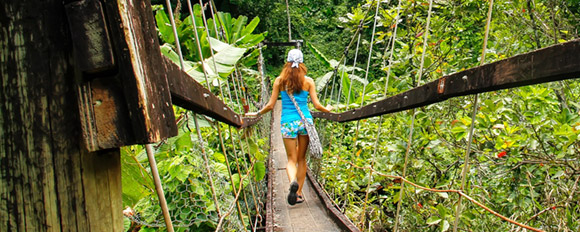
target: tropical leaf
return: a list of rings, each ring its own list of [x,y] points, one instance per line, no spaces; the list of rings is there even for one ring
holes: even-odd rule
[[[325,56],[322,52],[321,52],[315,47],[310,43],[306,42],[306,45],[315,56],[317,58],[326,66],[330,68],[334,68],[331,64],[331,63]]]
[[[324,89],[332,77],[334,72],[328,72],[323,76],[316,79],[316,88],[317,92],[319,92]]]

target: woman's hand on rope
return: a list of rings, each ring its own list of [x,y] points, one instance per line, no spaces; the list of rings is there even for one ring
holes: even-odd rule
[[[258,117],[259,115],[259,113],[257,112],[249,112],[244,114],[246,115],[244,116],[249,117]]]
[[[326,112],[330,112],[335,109],[334,108],[332,105],[328,104],[325,108],[329,111]]]

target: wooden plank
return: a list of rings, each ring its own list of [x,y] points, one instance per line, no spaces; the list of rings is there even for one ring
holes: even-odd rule
[[[102,151],[97,153],[85,153],[82,158],[84,190],[85,197],[91,201],[86,202],[88,222],[91,230],[98,231],[112,231],[119,232],[123,231],[122,201],[120,181],[121,176],[120,149],[111,149],[106,151]]]
[[[292,46],[297,47],[301,47],[302,43],[303,45],[303,40],[293,40],[295,41],[287,42],[269,42],[267,41],[261,43],[267,46],[274,47],[288,47]]]
[[[347,122],[401,111],[424,106],[443,101],[449,98],[504,89],[568,79],[580,78],[580,43],[580,39],[575,40],[541,49],[470,69],[455,73],[397,95],[364,106],[360,108],[337,114],[329,113],[314,112],[312,116],[339,122]]]
[[[262,117],[242,117],[236,113],[221,100],[181,69],[178,65],[174,63],[167,57],[163,57],[163,68],[168,77],[168,81],[173,103],[174,104],[197,113],[206,115],[207,116],[230,125],[240,128],[245,128],[254,125],[260,121]]]
[[[177,130],[166,73],[160,66],[163,62],[156,30],[152,9],[149,1],[109,0],[103,0],[113,45],[119,69],[118,76],[121,82],[135,137],[138,143],[150,143],[157,142],[165,138],[177,135]]]
[[[80,70],[86,73],[95,73],[105,71],[114,68],[114,62],[112,48],[109,37],[101,4],[98,0],[83,0],[81,1],[76,1],[66,4],[65,6],[74,47],[75,57],[75,63]]]
[[[331,217],[339,227],[345,231],[357,232],[361,231],[334,205],[327,194],[323,190],[319,183],[313,175],[310,169],[307,170],[307,176],[311,183],[316,193],[325,206],[328,211]]]
[[[216,96],[191,77],[185,72],[181,70],[179,66],[174,63],[166,57],[163,57],[163,63],[164,69],[168,77],[169,86],[174,104],[182,107],[213,118],[217,120],[236,127],[240,127],[242,124],[240,117],[222,101]]]
[[[88,151],[94,151],[119,147],[137,143],[134,133],[132,129],[129,114],[125,101],[122,88],[117,78],[113,77],[97,78],[80,84],[78,89],[79,109],[81,117],[81,123],[83,130],[83,136],[86,147]]]

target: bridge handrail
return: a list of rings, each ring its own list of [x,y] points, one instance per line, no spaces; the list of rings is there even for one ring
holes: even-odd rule
[[[312,112],[313,117],[325,119],[337,122],[346,122],[368,118],[429,105],[455,97],[524,86],[561,80],[580,78],[580,38],[564,43],[555,45],[476,67],[448,75],[431,82],[399,94],[355,109],[340,113],[334,113]]]

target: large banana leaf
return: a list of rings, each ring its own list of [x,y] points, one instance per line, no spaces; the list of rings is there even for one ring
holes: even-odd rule
[[[330,68],[335,68],[335,66],[333,67],[331,64],[330,60],[327,59],[323,53],[322,53],[315,47],[310,43],[306,42],[306,45],[315,56],[316,57],[328,67]]]
[[[212,47],[215,51],[214,56],[204,60],[203,64],[210,80],[212,83],[216,77],[217,79],[217,74],[222,77],[227,77],[234,70],[235,66],[247,50],[244,48],[238,48],[213,38],[208,39],[211,43]],[[184,62],[184,70],[197,81],[201,83],[205,82],[205,78],[202,67],[201,62]],[[162,53],[172,60],[174,63],[179,64],[179,55],[173,50],[172,46],[168,44],[164,44],[161,48]],[[213,64],[215,59],[215,65]]]

